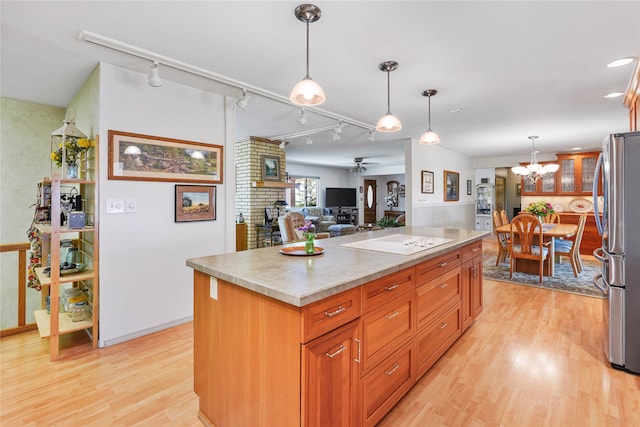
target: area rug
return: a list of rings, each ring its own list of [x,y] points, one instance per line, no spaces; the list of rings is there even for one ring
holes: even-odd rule
[[[591,256],[582,256],[583,266],[583,271],[579,273],[578,278],[574,277],[570,262],[564,257],[561,263],[556,263],[555,268],[555,277],[549,277],[545,276],[542,284],[539,283],[539,276],[525,273],[514,272],[512,280],[509,277],[509,260],[503,262],[496,266],[497,248],[486,243],[483,248],[483,277],[488,279],[558,291],[567,292],[591,297],[604,298],[601,292],[593,283],[593,279],[599,270],[599,263]]]

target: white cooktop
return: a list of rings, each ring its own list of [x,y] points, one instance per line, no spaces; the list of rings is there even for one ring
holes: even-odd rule
[[[452,241],[454,239],[435,237],[394,234],[388,236],[343,244],[341,246],[403,255],[409,255],[441,245]]]

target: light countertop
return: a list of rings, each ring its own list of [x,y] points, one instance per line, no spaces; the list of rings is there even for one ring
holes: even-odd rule
[[[351,288],[355,287],[422,262],[463,246],[484,237],[488,233],[480,231],[419,227],[399,227],[376,231],[367,231],[350,235],[316,240],[316,245],[325,248],[324,254],[312,256],[294,256],[281,254],[279,246],[187,259],[186,265],[198,271],[295,306],[301,307]],[[402,234],[410,236],[438,237],[453,240],[447,243],[409,255],[400,255],[351,247],[346,247],[341,245],[368,239],[375,239],[394,234]]]

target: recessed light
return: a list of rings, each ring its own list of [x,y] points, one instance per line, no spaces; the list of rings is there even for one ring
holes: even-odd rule
[[[572,150],[575,151],[579,150],[583,147],[573,147]]]
[[[613,92],[603,96],[603,98],[608,99],[616,98],[624,95],[624,93],[620,92]]]
[[[620,58],[613,61],[607,64],[607,68],[611,68],[623,66],[629,64],[635,60],[637,58],[633,57],[623,57],[625,58]]]

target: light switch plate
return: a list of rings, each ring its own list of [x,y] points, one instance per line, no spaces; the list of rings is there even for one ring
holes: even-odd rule
[[[126,213],[133,213],[137,212],[137,202],[135,198],[127,198],[126,201],[125,209]]]
[[[124,199],[120,198],[107,198],[106,201],[106,213],[113,213],[111,214],[124,213],[125,211],[125,204]]]

